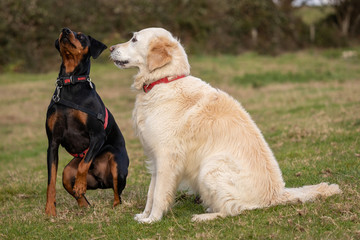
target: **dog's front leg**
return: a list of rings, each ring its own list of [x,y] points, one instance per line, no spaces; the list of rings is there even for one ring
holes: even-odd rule
[[[170,163],[169,158],[164,158],[157,162],[156,171],[156,176],[154,185],[152,205],[150,215],[146,218],[138,219],[139,222],[144,223],[152,223],[161,220],[163,215],[169,208],[174,199],[174,195],[176,190],[177,176],[176,172],[171,167]],[[151,203],[149,201],[149,206]],[[147,210],[146,208],[144,212]]]
[[[78,166],[78,168],[75,182],[74,187],[73,189],[75,198],[79,198],[83,196],[86,192],[87,186],[87,177],[88,171],[94,158],[98,153],[105,141],[105,132],[100,133],[102,134],[90,134],[90,140],[89,149],[85,156],[81,161]]]
[[[148,218],[151,212],[152,207],[153,203],[153,199],[155,186],[156,178],[156,174],[153,173],[151,179],[148,192],[146,204],[145,208],[143,212],[144,213],[136,214],[134,218],[135,220],[140,221],[143,219]]]
[[[45,211],[47,215],[49,215],[56,216],[56,180],[58,164],[58,153],[59,143],[58,143],[50,138],[47,153],[47,159],[48,177],[47,198]]]

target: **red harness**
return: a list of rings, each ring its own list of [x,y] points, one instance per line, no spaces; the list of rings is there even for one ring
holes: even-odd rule
[[[82,152],[83,153],[76,154],[70,153],[73,157],[78,158],[83,158],[86,154],[88,152],[89,148],[87,148],[87,149]],[[105,114],[104,125],[104,129],[106,129],[108,124],[108,111],[106,107],[105,108]]]
[[[149,92],[155,85],[162,83],[168,83],[179,79],[182,78],[186,77],[186,75],[180,75],[182,76],[178,76],[170,80],[169,81],[168,77],[163,78],[156,81],[148,85],[143,84],[143,89],[145,93]]]

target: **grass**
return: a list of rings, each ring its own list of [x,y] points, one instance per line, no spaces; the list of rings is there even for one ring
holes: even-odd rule
[[[47,182],[46,159],[47,141],[44,126],[46,109],[53,91],[57,72],[38,74],[3,73],[0,78],[0,159],[0,239],[198,239],[360,239],[360,166],[359,162],[360,146],[360,61],[358,57],[341,59],[341,49],[320,51],[310,50],[273,57],[261,56],[251,53],[239,56],[193,56],[190,60],[193,74],[228,92],[242,103],[258,125],[276,156],[288,187],[294,187],[322,182],[338,183],[344,194],[309,203],[280,206],[243,212],[241,215],[204,223],[194,223],[190,221],[192,215],[204,212],[203,207],[195,202],[195,197],[180,193],[171,211],[167,213],[161,222],[150,225],[142,225],[133,220],[133,215],[142,211],[145,205],[147,189],[150,177],[146,170],[142,148],[132,129],[131,114],[136,94],[129,89],[135,70],[118,70],[111,64],[93,64],[91,76],[105,103],[114,115],[126,139],[130,160],[128,183],[123,195],[123,204],[115,209],[111,208],[113,197],[112,190],[87,191],[87,196],[93,207],[86,209],[77,208],[75,200],[63,189],[61,182],[61,171],[70,159],[69,155],[61,148],[57,186],[57,218],[44,216]]]

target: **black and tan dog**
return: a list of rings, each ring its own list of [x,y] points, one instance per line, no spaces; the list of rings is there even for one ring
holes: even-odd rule
[[[62,62],[59,75],[56,82],[56,88],[47,112],[46,125],[46,130],[48,138],[47,163],[48,169],[48,180],[46,214],[56,216],[55,199],[56,193],[55,189],[58,164],[58,149],[60,144],[74,157],[63,170],[63,186],[77,201],[79,206],[89,206],[88,202],[84,195],[87,189],[97,189],[114,188],[114,207],[122,202],[120,196],[125,186],[129,161],[123,136],[112,115],[105,107],[101,99],[95,90],[95,86],[89,78],[90,70],[90,57],[97,58],[106,47],[104,44],[80,32],[74,32],[65,27],[54,44],[62,56]]]

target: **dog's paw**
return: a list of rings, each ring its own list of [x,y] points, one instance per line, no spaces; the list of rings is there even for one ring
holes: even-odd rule
[[[114,208],[122,203],[120,202],[122,201],[114,201],[113,204],[113,208]]]
[[[201,214],[195,214],[197,215],[193,215],[191,219],[192,222],[199,222],[204,221],[201,216]]]
[[[75,185],[74,186],[73,191],[75,198],[79,199],[82,196],[86,193],[86,187],[87,189],[86,182],[79,181],[75,181]]]
[[[144,212],[143,213],[137,214],[134,216],[134,220],[139,221],[143,219],[148,218],[149,214],[148,214]]]
[[[137,221],[140,223],[149,224],[159,221],[160,221],[161,218],[159,219],[152,217],[148,217],[146,218],[138,219]]]
[[[46,215],[51,216],[56,216],[56,209],[55,204],[46,204],[46,206],[45,211]]]
[[[85,196],[81,196],[81,197],[77,199],[78,205],[79,207],[83,207],[85,208],[90,206],[89,202],[86,200]]]
[[[192,219],[190,220],[193,222],[200,222],[213,220],[219,217],[225,217],[225,215],[220,213],[207,213],[203,214],[197,214],[193,215]]]

